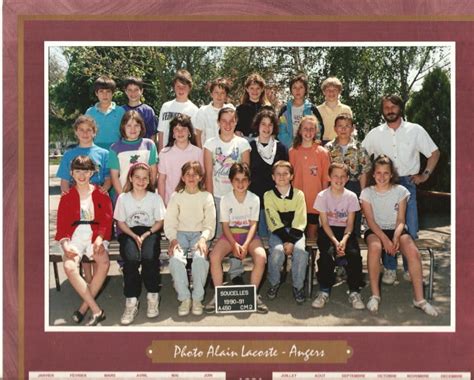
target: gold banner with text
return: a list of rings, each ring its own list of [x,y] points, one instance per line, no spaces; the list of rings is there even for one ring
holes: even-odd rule
[[[186,363],[190,364],[203,363],[310,363],[340,363],[345,364],[352,355],[352,348],[347,345],[347,341],[339,340],[306,340],[302,341],[296,340],[261,340],[257,341],[243,340],[191,340],[187,341],[165,340],[154,340],[146,351],[146,355],[155,363]]]

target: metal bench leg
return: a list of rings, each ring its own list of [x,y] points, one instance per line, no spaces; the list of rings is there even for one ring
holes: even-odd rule
[[[61,290],[61,286],[59,280],[59,276],[58,271],[57,262],[53,262],[53,266],[54,274],[55,278],[56,290],[59,291]]]
[[[434,254],[431,248],[428,248],[428,252],[430,257],[430,264],[429,281],[428,300],[430,300],[430,302],[433,298],[433,293],[434,273],[434,263],[435,257],[434,259]]]

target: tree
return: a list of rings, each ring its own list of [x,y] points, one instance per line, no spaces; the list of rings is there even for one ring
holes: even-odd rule
[[[440,150],[441,156],[434,174],[422,187],[429,188],[445,192],[450,192],[451,154],[451,128],[450,87],[450,79],[445,69],[438,67],[425,76],[421,90],[413,94],[406,108],[406,114],[408,119],[412,122],[422,125],[430,135]]]

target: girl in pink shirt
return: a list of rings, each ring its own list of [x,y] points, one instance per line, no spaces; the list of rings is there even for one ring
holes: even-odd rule
[[[330,160],[328,151],[320,145],[316,138],[318,134],[318,119],[313,115],[302,117],[299,125],[297,133],[293,142],[293,146],[289,151],[289,160],[294,168],[294,173],[293,186],[298,189],[304,191],[308,215],[307,220],[306,236],[309,238],[316,238],[318,225],[318,212],[313,206],[315,200],[318,193],[328,187],[328,171]]]
[[[190,117],[183,115],[179,115],[172,119],[170,123],[170,134],[169,141],[165,148],[159,153],[159,167],[158,190],[159,194],[163,199],[166,206],[171,196],[179,182],[181,177],[181,169],[184,164],[189,161],[198,161],[204,168],[203,157],[203,153],[202,149],[196,146],[196,141],[194,131]]]

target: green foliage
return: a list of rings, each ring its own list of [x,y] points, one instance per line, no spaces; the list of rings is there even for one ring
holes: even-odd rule
[[[203,46],[161,47],[157,46],[98,46],[94,47],[68,47],[62,49],[67,65],[67,71],[63,72],[54,57],[50,53],[50,126],[53,137],[65,139],[73,133],[70,126],[75,118],[96,102],[93,86],[95,79],[101,75],[109,75],[119,84],[113,100],[123,105],[127,99],[121,88],[121,80],[130,75],[142,77],[145,83],[144,102],[152,106],[158,114],[163,103],[175,97],[171,85],[176,69],[185,68],[192,74],[194,85],[189,98],[198,106],[210,102],[207,83],[220,75],[233,81],[229,101],[235,104],[239,103],[244,90],[243,85],[248,75],[255,71],[278,89],[280,101],[286,102],[289,96],[288,84],[291,77],[300,72],[306,73],[309,81],[309,99],[316,104],[321,104],[324,99],[319,85],[327,76],[336,76],[343,82],[342,102],[349,105],[354,113],[359,139],[363,138],[368,131],[382,122],[380,111],[380,96],[389,93],[399,93],[404,100],[409,100],[414,88],[420,80],[436,67],[443,65],[448,48],[429,46],[326,46],[322,47],[288,46],[207,47]],[[444,158],[449,145],[449,126],[442,131],[448,133],[447,139],[436,131],[430,132],[442,150]],[[449,86],[439,90],[449,103]],[[422,125],[426,126],[427,122],[423,120]]]
[[[451,149],[450,86],[450,80],[445,70],[438,67],[425,76],[421,90],[413,94],[406,108],[407,118],[411,121],[419,124],[423,126],[432,138],[440,150],[441,156],[436,169],[430,180],[423,184],[423,188],[430,188],[445,192],[450,192]]]

